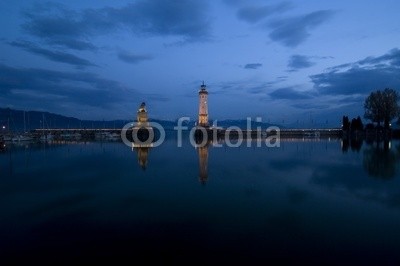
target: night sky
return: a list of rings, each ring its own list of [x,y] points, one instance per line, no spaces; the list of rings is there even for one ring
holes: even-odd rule
[[[174,120],[182,116],[196,117],[198,106],[197,93],[203,79],[208,87],[210,119],[241,119],[260,116],[264,121],[296,126],[321,125],[340,126],[342,115],[362,116],[365,97],[373,90],[387,88],[400,89],[400,0],[313,1],[221,0],[175,0],[100,1],[96,0],[62,1],[0,1],[0,107],[9,107],[17,109],[47,111],[84,119],[133,119],[140,102],[145,101],[151,118]]]

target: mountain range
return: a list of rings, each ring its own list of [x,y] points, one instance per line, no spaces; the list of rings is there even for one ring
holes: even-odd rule
[[[3,131],[22,132],[42,128],[46,129],[53,128],[61,128],[70,129],[74,128],[83,129],[100,129],[107,128],[116,129],[121,128],[128,123],[133,122],[129,120],[107,120],[109,121],[101,120],[82,120],[74,117],[70,117],[48,112],[36,111],[29,111],[17,110],[9,108],[0,108],[0,125]],[[212,121],[210,122],[216,126],[226,128],[230,126],[236,126],[243,129],[247,128],[247,119],[239,119],[237,120],[220,120]],[[178,123],[178,118],[176,121],[172,121],[155,119],[150,119],[150,121],[159,123],[167,130],[172,130]],[[256,122],[254,118],[251,122],[251,127],[254,128],[258,126],[265,128],[275,125],[269,123]],[[189,128],[195,126],[195,120],[191,119],[192,120],[186,122],[182,124],[189,127]],[[277,125],[276,126],[282,127],[283,126]]]

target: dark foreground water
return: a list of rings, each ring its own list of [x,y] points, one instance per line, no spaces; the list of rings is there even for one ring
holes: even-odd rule
[[[0,154],[0,261],[11,263],[74,263],[85,260],[90,263],[124,261],[130,265],[138,264],[140,258],[148,264],[155,262],[195,264],[201,262],[226,264],[234,262],[264,265],[271,261],[282,263],[294,263],[355,264],[398,265],[400,256],[400,142],[375,144],[343,143],[339,140],[304,140],[282,141],[280,148],[256,147],[255,142],[249,149],[245,144],[238,148],[220,147],[194,148],[188,142],[178,149],[173,138],[156,148],[131,149],[122,143],[78,143],[45,145],[13,146]]]

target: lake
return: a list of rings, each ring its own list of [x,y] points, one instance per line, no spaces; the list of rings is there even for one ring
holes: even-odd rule
[[[269,262],[290,263],[360,264],[399,265],[400,256],[400,141],[382,143],[345,142],[337,139],[293,139],[281,140],[280,147],[255,146],[247,147],[245,143],[236,148],[217,143],[195,148],[186,140],[180,148],[174,136],[167,136],[166,141],[158,147],[133,149],[120,142],[81,142],[15,145],[0,153],[0,260],[4,262],[31,263],[38,261],[43,263],[104,262],[127,261],[130,265],[144,259],[145,263],[230,263],[265,264]]]

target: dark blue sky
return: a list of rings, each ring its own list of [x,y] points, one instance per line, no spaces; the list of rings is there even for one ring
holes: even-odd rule
[[[209,88],[210,119],[229,119],[261,116],[264,121],[300,125],[318,124],[339,126],[342,115],[363,115],[363,101],[371,91],[387,87],[400,89],[400,38],[399,1],[328,1],[206,0],[153,0],[119,1],[114,4],[109,1],[88,0],[72,1],[0,1],[0,106],[28,110],[43,110],[86,119],[133,119],[140,103],[145,100],[151,117],[173,120],[181,116],[195,117],[197,110],[197,91],[203,79]]]

